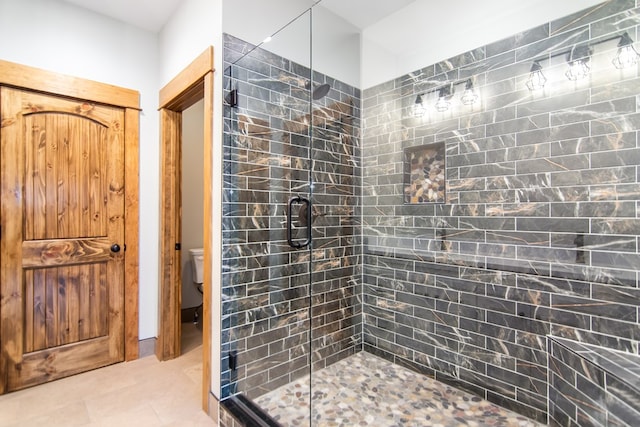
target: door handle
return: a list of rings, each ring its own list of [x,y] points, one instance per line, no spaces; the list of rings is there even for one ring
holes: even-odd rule
[[[116,253],[120,251],[120,246],[117,244],[113,244],[110,249],[112,252]]]
[[[295,196],[290,198],[287,204],[287,240],[290,246],[297,249],[303,248],[309,245],[312,239],[312,211],[309,199],[299,196]],[[293,241],[293,204],[303,204],[306,208],[306,240],[303,242]]]

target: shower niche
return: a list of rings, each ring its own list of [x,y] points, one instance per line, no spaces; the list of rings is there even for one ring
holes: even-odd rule
[[[445,203],[446,199],[446,184],[445,157],[446,151],[444,142],[436,143],[413,147],[404,148],[404,204],[410,204],[435,203]]]

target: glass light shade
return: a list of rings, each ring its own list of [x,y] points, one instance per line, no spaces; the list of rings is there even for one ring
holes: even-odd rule
[[[568,79],[574,81],[586,78],[589,74],[590,71],[589,62],[592,51],[588,45],[577,45],[567,55],[567,61],[569,65],[569,68],[565,74]]]
[[[636,65],[638,62],[638,57],[640,56],[633,46],[633,39],[625,31],[620,37],[618,44],[618,51],[616,57],[612,61],[614,66],[619,69],[630,67]]]
[[[478,95],[474,92],[473,87],[473,83],[471,79],[468,79],[465,83],[465,90],[461,98],[461,102],[465,105],[470,105],[474,104],[477,100],[478,99]]]
[[[619,47],[616,57],[612,61],[613,65],[618,69],[621,69],[631,67],[637,64],[639,56],[638,52],[634,49],[633,45],[629,44],[624,46]]]
[[[569,63],[569,68],[565,74],[568,79],[574,81],[580,80],[586,78],[589,74],[590,68],[586,59],[578,59]]]
[[[532,91],[543,89],[547,81],[547,79],[544,75],[542,71],[542,67],[537,61],[532,64],[530,75],[526,83],[527,88]]]
[[[539,70],[531,73],[527,81],[526,85],[530,91],[538,90],[543,89],[545,84],[547,80],[543,73]]]
[[[439,112],[444,112],[448,110],[450,106],[450,101],[444,96],[440,96],[438,100],[435,104],[435,109]]]
[[[435,104],[435,109],[439,112],[444,112],[448,110],[450,106],[451,91],[451,87],[447,86],[443,86],[438,91],[438,99]]]
[[[418,95],[415,102],[413,106],[413,113],[414,117],[422,117],[424,116],[426,112],[426,108],[423,102],[422,97],[421,95]]]
[[[470,88],[467,89],[466,88],[461,98],[461,102],[465,105],[470,105],[474,104],[477,100],[478,99],[478,95]]]

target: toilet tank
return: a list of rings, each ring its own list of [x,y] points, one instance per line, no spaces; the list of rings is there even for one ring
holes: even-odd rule
[[[193,281],[198,284],[203,283],[203,248],[196,248],[189,250],[192,263]]]

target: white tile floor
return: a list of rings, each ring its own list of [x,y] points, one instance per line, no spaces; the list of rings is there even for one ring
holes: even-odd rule
[[[160,426],[212,426],[216,424],[201,409],[202,347],[192,340],[187,340],[183,346],[183,356],[167,362],[159,362],[154,355],[134,361],[118,364],[27,389],[0,396],[0,427],[65,426],[115,426],[120,427],[137,426],[151,427]],[[183,335],[187,338],[194,335],[195,325],[183,323]]]

